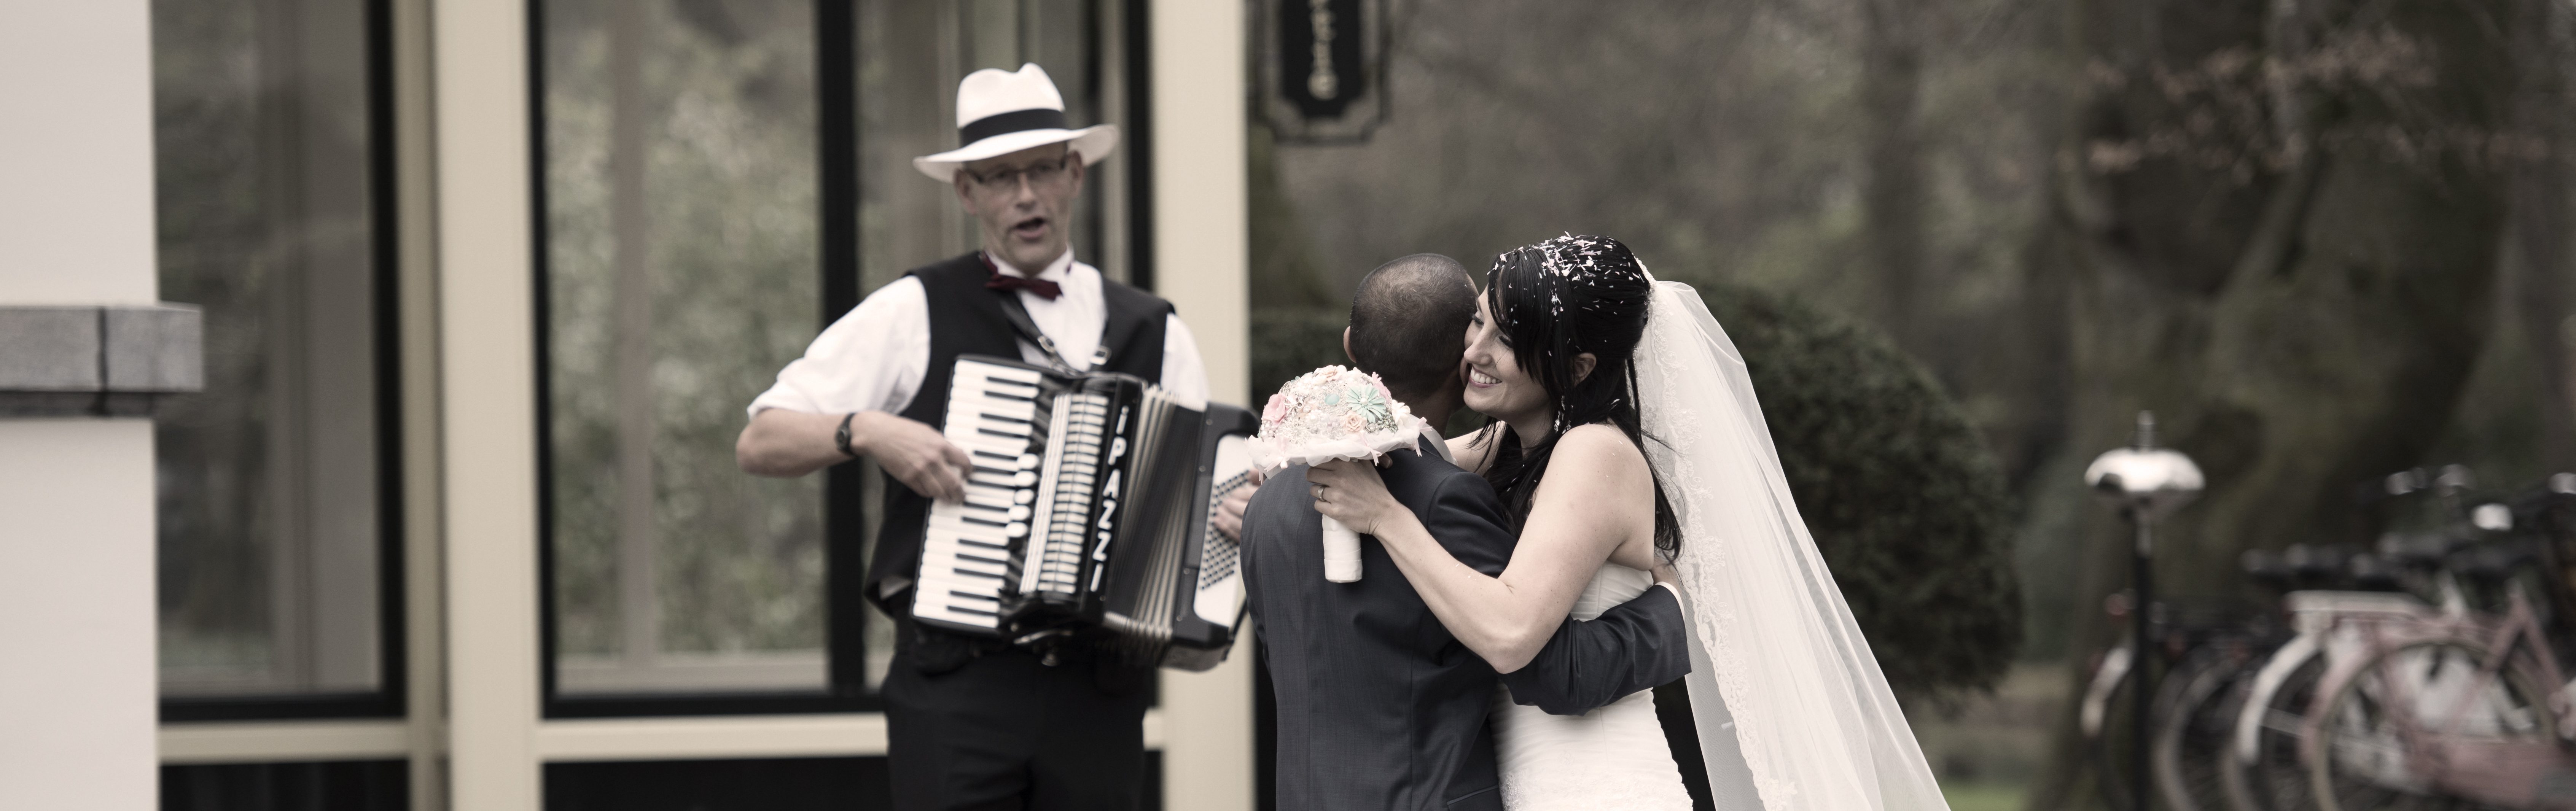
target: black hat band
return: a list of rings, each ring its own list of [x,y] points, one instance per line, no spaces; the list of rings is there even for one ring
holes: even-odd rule
[[[1020,131],[1044,129],[1068,129],[1066,115],[1062,110],[1034,108],[996,114],[976,120],[960,128],[961,144],[969,145],[992,137]]]

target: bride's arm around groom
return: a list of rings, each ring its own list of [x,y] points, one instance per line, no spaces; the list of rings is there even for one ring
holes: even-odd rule
[[[1336,584],[1323,577],[1320,521],[1307,493],[1305,468],[1292,466],[1264,484],[1245,510],[1244,567],[1254,621],[1277,701],[1276,803],[1282,809],[1500,809],[1494,735],[1486,722],[1499,682],[1494,668],[1448,633],[1376,541],[1362,541],[1363,578]],[[1360,369],[1381,375],[1392,394],[1434,425],[1445,423],[1460,401],[1458,359],[1475,292],[1464,269],[1445,257],[1415,256],[1372,272],[1356,298],[1346,348]],[[1579,713],[1680,677],[1687,668],[1685,617],[1672,593],[1659,588],[1590,622],[1565,621],[1512,677],[1513,695],[1552,711]],[[1504,504],[1482,479],[1451,464],[1437,435],[1425,435],[1416,451],[1391,453],[1385,481],[1415,519],[1468,566],[1499,574],[1515,543]]]

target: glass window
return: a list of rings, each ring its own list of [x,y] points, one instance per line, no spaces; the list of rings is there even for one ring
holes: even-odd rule
[[[161,0],[153,5],[159,280],[163,299],[202,306],[205,316],[205,389],[165,403],[156,420],[161,681],[167,697],[379,692],[386,684],[386,544],[390,542],[388,267],[380,265],[371,121],[370,3],[293,0]]]
[[[778,481],[739,473],[732,454],[746,406],[813,337],[819,305],[813,7],[811,0],[682,1],[550,0],[542,4],[545,229],[544,280],[547,457],[557,691],[559,695],[818,690],[826,685],[823,506],[820,477]]]
[[[762,711],[733,696],[692,711],[681,694],[871,692],[882,680],[891,624],[857,600],[856,577],[871,548],[883,479],[864,463],[785,482],[740,474],[732,452],[747,406],[832,318],[901,273],[974,248],[976,234],[949,187],[918,175],[909,159],[955,147],[954,87],[969,70],[1037,61],[1051,72],[1077,122],[1116,121],[1120,66],[1097,58],[1127,12],[1123,3],[1014,0],[861,0],[819,6],[809,0],[544,0],[540,6],[544,237],[545,440],[554,677],[557,714]],[[1125,279],[1124,172],[1094,173],[1075,223],[1077,255]],[[824,58],[851,92],[824,100]],[[848,172],[856,187],[821,184],[823,171]],[[765,708],[801,712],[826,706],[774,704]]]

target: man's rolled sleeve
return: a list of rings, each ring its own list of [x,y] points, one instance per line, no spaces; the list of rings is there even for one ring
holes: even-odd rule
[[[772,387],[755,398],[746,411],[753,416],[770,407],[819,414],[871,411],[897,412],[912,400],[922,384],[929,362],[928,312],[925,290],[917,279],[908,276],[886,284],[824,330],[801,357],[784,366]]]

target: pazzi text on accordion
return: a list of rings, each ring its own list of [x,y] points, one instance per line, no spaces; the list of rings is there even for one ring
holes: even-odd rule
[[[1245,614],[1238,543],[1213,530],[1209,521],[1218,500],[1250,475],[1247,441],[1259,427],[1254,413],[1231,406],[1186,407],[1136,376],[1112,373],[1071,373],[988,356],[968,355],[957,358],[942,431],[973,460],[963,501],[933,503],[925,527],[911,614],[921,624],[959,633],[1017,640],[1069,633],[1135,663],[1201,671],[1221,663]]]

